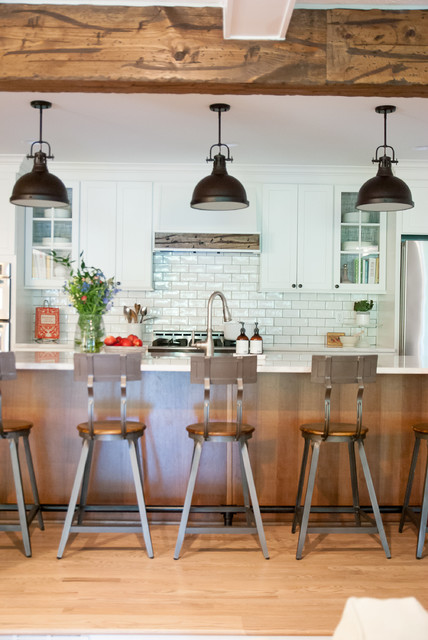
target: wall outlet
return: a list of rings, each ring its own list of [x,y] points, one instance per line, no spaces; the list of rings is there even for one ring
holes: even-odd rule
[[[338,324],[342,324],[344,320],[344,315],[343,311],[338,311],[336,315],[336,320]]]

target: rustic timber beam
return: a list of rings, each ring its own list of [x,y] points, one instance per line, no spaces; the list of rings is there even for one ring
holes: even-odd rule
[[[142,92],[163,93],[264,94],[414,96],[428,96],[428,10],[391,11],[375,10],[294,10],[285,41],[261,41],[223,40],[222,10],[216,8],[92,6],[4,4],[0,4],[0,90],[53,92],[68,91],[134,93]]]

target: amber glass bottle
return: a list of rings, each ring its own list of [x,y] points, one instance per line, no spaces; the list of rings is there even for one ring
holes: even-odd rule
[[[244,322],[241,322],[241,326],[240,333],[236,340],[236,354],[241,355],[245,355],[249,353],[249,340],[247,335],[246,335]]]
[[[263,352],[263,342],[262,338],[259,333],[258,324],[258,322],[255,322],[255,326],[253,336],[251,337],[250,344],[250,354],[262,354]]]

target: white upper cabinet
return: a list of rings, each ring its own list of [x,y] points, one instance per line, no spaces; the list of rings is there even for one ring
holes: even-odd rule
[[[260,283],[261,290],[272,291],[328,291],[332,289],[333,266],[333,188],[329,185],[306,185],[266,184],[263,189],[262,244]]]
[[[69,257],[76,262],[78,255],[79,201],[79,184],[67,182],[67,190],[70,206],[63,208],[51,208],[25,207],[25,286],[33,288],[51,288],[61,286],[69,274],[68,268],[54,262],[51,252],[55,251],[59,257]]]
[[[162,182],[154,185],[154,232],[209,233],[259,233],[258,210],[258,191],[256,186],[244,184],[248,199],[250,204],[248,208],[230,211],[220,211],[198,210],[190,207],[193,190],[200,178],[196,177],[193,182]]]
[[[131,182],[123,181],[115,182],[96,180],[81,182],[81,217],[80,244],[87,265],[99,268],[103,271],[106,277],[115,277],[121,284],[121,289],[149,290],[153,288],[152,281],[152,184],[147,182]]]
[[[385,291],[386,271],[386,218],[384,212],[374,212],[358,211],[355,206],[359,188],[351,187],[347,188],[341,187],[336,190],[335,261],[335,288],[345,291],[365,292],[375,292],[379,293]]]
[[[428,235],[428,187],[417,186],[415,187],[411,186],[412,197],[415,204],[414,208],[402,212],[402,234],[421,234]]]

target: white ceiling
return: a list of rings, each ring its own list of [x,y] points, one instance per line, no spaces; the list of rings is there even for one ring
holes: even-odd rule
[[[233,167],[251,164],[317,164],[370,166],[376,147],[383,143],[383,117],[373,111],[377,105],[392,104],[397,106],[397,111],[388,117],[388,143],[393,146],[400,161],[428,161],[428,101],[421,98],[364,98],[301,96],[229,96],[148,94],[10,93],[0,93],[0,154],[27,155],[31,142],[38,138],[39,114],[30,107],[30,101],[38,98],[52,101],[53,109],[44,112],[43,138],[50,143],[56,160],[63,161],[162,163],[203,163],[211,145],[217,142],[217,114],[208,109],[212,102],[225,102],[231,104],[231,110],[222,116],[222,141],[230,145],[234,160]],[[86,0],[85,4],[100,4],[225,6],[226,0],[127,0]],[[354,0],[349,3],[332,3],[325,0],[312,0],[308,2],[296,2],[296,7],[315,5],[322,8],[334,6],[373,7],[428,7],[422,0],[405,3],[392,0],[380,0],[375,4]],[[256,0],[265,11],[266,2],[277,4],[287,0]],[[62,0],[62,4],[77,4],[80,0]],[[27,3],[44,4],[38,0],[27,0]],[[233,0],[235,4],[249,0]]]
[[[321,164],[370,166],[376,146],[383,144],[383,117],[373,110],[379,104],[396,104],[396,112],[388,116],[388,143],[393,146],[400,161],[428,161],[428,100],[421,98],[392,98],[284,96],[232,96],[141,94],[92,94],[62,93],[58,94],[2,93],[0,97],[0,154],[18,154],[24,156],[28,153],[31,142],[38,139],[39,125],[39,112],[31,108],[30,101],[37,98],[51,100],[53,108],[44,112],[43,136],[51,145],[56,161],[163,163],[203,163],[211,145],[217,142],[217,114],[208,109],[212,102],[228,102],[232,108],[222,116],[222,141],[230,145],[235,167],[250,164],[289,164],[296,165]]]

